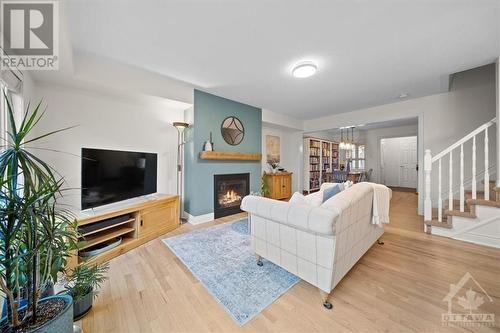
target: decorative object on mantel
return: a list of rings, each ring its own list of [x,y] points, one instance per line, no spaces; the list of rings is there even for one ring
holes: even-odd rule
[[[204,145],[204,151],[213,151],[214,149],[212,139],[212,132],[210,132],[210,136],[209,140],[206,141]]]
[[[266,135],[266,153],[267,163],[275,162],[279,163],[280,161],[280,137],[271,135]]]
[[[224,119],[221,126],[221,132],[222,136],[226,143],[234,146],[239,144],[242,142],[245,133],[243,124],[236,116],[231,116]]]
[[[232,160],[255,161],[259,161],[263,158],[261,153],[245,153],[233,151],[201,151],[199,154],[200,159],[215,160]]]
[[[177,129],[178,133],[178,140],[177,147],[178,145],[177,154],[177,194],[179,195],[180,209],[179,213],[180,219],[180,223],[182,224],[186,222],[182,217],[183,211],[183,197],[182,193],[183,185],[182,187],[183,177],[183,152],[185,141],[185,129],[189,127],[189,124],[185,122],[173,122],[173,126]]]

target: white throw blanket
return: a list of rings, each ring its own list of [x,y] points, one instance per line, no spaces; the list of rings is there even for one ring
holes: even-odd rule
[[[380,225],[389,223],[389,216],[390,200],[392,195],[392,191],[387,186],[379,184],[374,183],[370,183],[373,188],[373,209],[372,224]]]

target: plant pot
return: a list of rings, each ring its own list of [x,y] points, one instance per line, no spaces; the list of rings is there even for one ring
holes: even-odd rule
[[[75,321],[80,319],[86,315],[90,310],[92,308],[93,302],[93,290],[89,290],[89,292],[84,296],[78,300],[73,302],[73,317]]]
[[[31,330],[28,330],[28,332],[33,333],[73,333],[73,301],[71,295],[57,295],[41,299],[39,303],[53,299],[63,299],[66,303],[63,309],[53,318],[42,325]],[[2,323],[5,323],[6,317],[2,318]],[[22,310],[26,307],[24,307],[18,310]]]
[[[47,284],[47,285],[40,298],[42,299],[45,298],[52,296],[55,294],[54,289],[54,285],[50,280]],[[2,310],[2,316],[1,314],[2,320],[7,314],[7,300],[5,299],[4,298]],[[25,306],[27,304],[27,300],[25,299],[21,299],[20,302],[20,306],[21,308]]]

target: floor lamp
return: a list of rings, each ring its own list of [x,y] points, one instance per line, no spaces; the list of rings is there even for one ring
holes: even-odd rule
[[[184,134],[185,130],[190,124],[183,122],[174,122],[172,125],[176,128],[178,132],[177,153],[177,195],[179,195],[180,213],[180,224],[187,222],[183,218],[183,165],[183,149],[185,142],[185,138]]]

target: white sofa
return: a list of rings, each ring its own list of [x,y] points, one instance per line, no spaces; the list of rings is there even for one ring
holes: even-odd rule
[[[329,301],[329,297],[333,289],[362,256],[381,236],[384,232],[383,226],[372,224],[373,186],[368,183],[358,183],[337,194],[318,207],[308,205],[291,203],[255,196],[248,196],[243,199],[241,209],[249,213],[251,232],[251,245],[257,256],[258,264],[262,265],[260,258],[265,258],[319,288],[322,293],[323,305],[330,310],[332,306]]]

